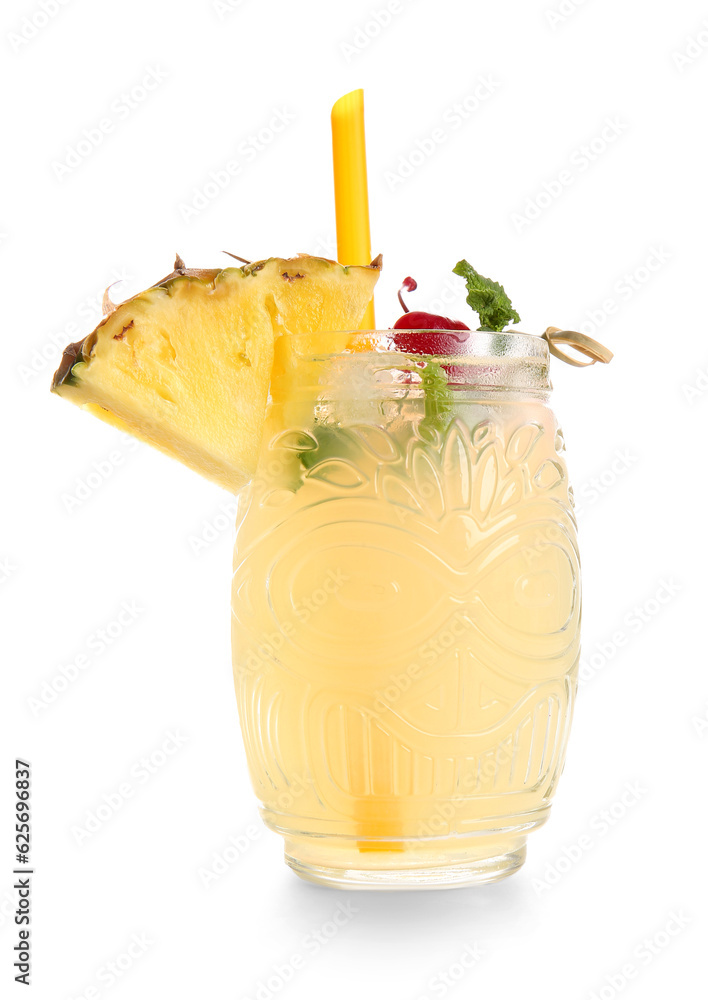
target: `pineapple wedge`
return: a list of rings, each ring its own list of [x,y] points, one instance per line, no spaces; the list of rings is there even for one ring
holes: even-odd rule
[[[256,465],[273,364],[273,347],[276,337],[297,333],[357,330],[381,270],[380,257],[367,266],[344,266],[323,258],[300,255],[291,259],[272,258],[241,267],[218,270],[188,269],[178,256],[174,272],[152,287],[116,307],[108,303],[109,312],[94,331],[81,342],[67,346],[51,390],[176,459],[234,493],[252,477]]]

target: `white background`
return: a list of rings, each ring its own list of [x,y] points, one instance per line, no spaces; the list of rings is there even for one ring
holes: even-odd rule
[[[387,0],[211,3],[181,0],[65,1],[10,0],[1,14],[3,138],[1,216],[4,473],[0,600],[4,643],[0,868],[2,995],[28,995],[13,981],[11,766],[17,754],[33,763],[35,998],[261,997],[310,998],[531,997],[555,998],[700,996],[704,991],[706,785],[708,686],[705,674],[705,448],[708,372],[705,318],[708,16],[705,0],[452,2],[408,0],[374,22]],[[261,830],[242,752],[231,674],[229,642],[230,529],[193,551],[230,497],[170,460],[137,445],[47,392],[61,346],[94,328],[103,287],[122,275],[115,298],[135,293],[170,271],[175,249],[193,266],[222,266],[224,248],[251,259],[299,252],[334,253],[329,117],[332,101],[356,85],[365,87],[374,252],[386,256],[376,302],[380,326],[399,315],[394,291],[407,273],[420,281],[412,307],[425,308],[447,295],[446,312],[465,318],[462,283],[449,272],[461,255],[505,284],[529,332],[553,324],[589,331],[617,352],[612,365],[582,371],[555,364],[555,407],[564,426],[579,508],[585,586],[584,675],[565,772],[548,826],[530,838],[528,864],[507,882],[478,889],[406,894],[337,893],[302,884],[282,864],[280,838]],[[77,843],[76,827],[126,780],[134,793],[97,832]],[[235,157],[242,170],[199,212],[185,211],[211,177]],[[292,121],[254,156],[238,148],[279,113]],[[232,838],[247,848],[207,889],[201,876]],[[146,935],[148,944],[113,985],[105,966],[125,952],[134,935]],[[138,762],[158,750],[172,732],[183,744],[143,783]],[[47,706],[39,698],[81,653],[89,665]],[[140,609],[106,649],[96,634],[116,618],[124,601]],[[343,902],[357,911],[319,950],[312,942]],[[107,119],[109,128],[73,167],[70,150]],[[96,464],[111,473],[79,503],[72,502]],[[414,152],[437,128],[444,137],[423,161]],[[469,945],[484,954],[471,969],[457,963]],[[283,984],[296,951],[305,964]]]

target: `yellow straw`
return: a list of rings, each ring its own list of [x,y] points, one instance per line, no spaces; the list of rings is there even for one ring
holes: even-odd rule
[[[364,265],[371,263],[371,251],[364,118],[363,90],[359,89],[343,96],[334,105],[331,112],[338,261],[343,264]],[[382,801],[371,789],[371,793],[354,797],[353,816],[358,836],[358,849],[363,852],[380,852],[401,851],[405,848],[401,842],[391,839],[400,834],[401,822],[400,809],[395,801]],[[365,773],[367,766],[363,746],[356,745],[349,746],[349,769],[358,787],[366,787]],[[376,329],[373,300],[369,304],[359,329],[370,330]],[[377,760],[372,758],[371,763],[375,776]],[[369,752],[374,757],[374,747],[370,745]]]
[[[338,261],[346,265],[365,265],[371,263],[371,248],[365,139],[363,89],[357,89],[343,96],[333,106],[331,115]],[[360,325],[360,329],[375,329],[373,298]]]

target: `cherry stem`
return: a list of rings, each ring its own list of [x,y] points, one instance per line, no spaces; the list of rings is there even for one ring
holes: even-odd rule
[[[414,291],[417,287],[417,282],[412,277],[406,277],[403,282],[398,292],[398,300],[404,312],[408,314],[409,310],[402,297],[402,291],[405,289],[410,292]]]

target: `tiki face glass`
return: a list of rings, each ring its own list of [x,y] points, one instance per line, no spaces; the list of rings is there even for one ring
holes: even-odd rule
[[[470,333],[451,354],[415,355],[396,350],[390,332],[355,334],[344,353],[331,334],[300,335],[278,339],[272,391],[257,477],[240,495],[232,594],[234,670],[240,718],[253,782],[266,824],[285,838],[286,862],[303,878],[343,887],[417,888],[485,882],[508,875],[523,864],[527,834],[545,822],[563,763],[576,683],[580,613],[580,583],[576,536],[560,431],[548,406],[548,344],[525,334]]]

